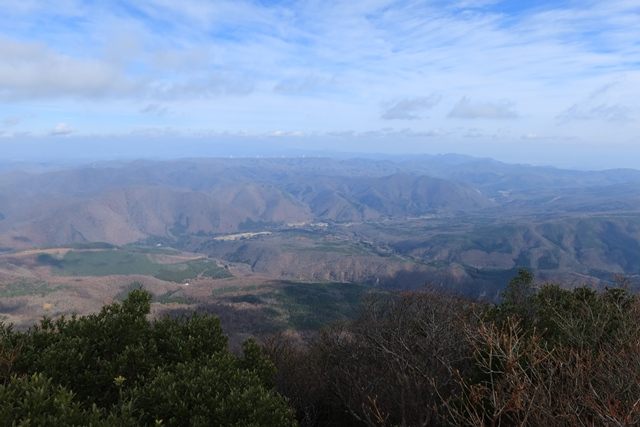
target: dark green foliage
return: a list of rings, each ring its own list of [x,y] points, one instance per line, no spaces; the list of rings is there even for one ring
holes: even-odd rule
[[[179,363],[155,372],[151,380],[137,387],[131,391],[136,407],[142,414],[141,420],[147,425],[151,425],[157,420],[162,420],[165,426],[264,426],[283,427],[295,425],[291,411],[286,405],[284,400],[276,397],[264,387],[258,376],[242,368],[242,363],[228,353],[218,353],[205,360]]]
[[[263,350],[254,339],[248,339],[243,344],[243,356],[240,360],[240,367],[253,373],[263,382],[261,383],[272,385],[273,379],[276,373],[275,365],[266,357]]]
[[[42,253],[37,256],[36,261],[41,265],[46,265],[54,267],[61,268],[63,264],[61,260],[47,253]]]
[[[43,388],[44,402],[62,392],[64,406],[71,401],[71,391],[75,396],[72,414],[96,413],[96,418],[107,411],[117,410],[121,413],[129,413],[144,425],[152,425],[159,419],[171,425],[290,425],[293,418],[284,401],[270,390],[269,382],[274,369],[253,341],[245,343],[245,357],[237,358],[230,354],[218,318],[207,315],[197,315],[148,321],[151,295],[143,290],[133,290],[123,302],[105,306],[98,314],[54,320],[45,319],[37,326],[24,333],[15,332],[9,327],[2,327],[0,337],[0,365],[3,375],[0,379],[11,384],[19,380],[9,375],[28,376],[37,374],[38,387]],[[75,418],[60,418],[58,425],[73,425]],[[9,399],[20,397],[19,392],[7,396],[9,405],[20,405]],[[58,420],[55,409],[50,409],[52,420]],[[24,416],[16,411],[15,417]]]
[[[503,295],[503,301],[488,311],[487,319],[502,324],[510,318],[515,318],[524,329],[526,333],[537,334],[552,345],[566,345],[595,348],[606,343],[611,343],[633,334],[637,329],[632,321],[634,296],[622,288],[608,288],[601,292],[585,287],[579,287],[572,290],[564,289],[554,284],[546,284],[537,289],[533,283],[534,276],[528,271],[523,269],[510,282]]]
[[[118,292],[114,298],[114,300],[120,301],[124,301],[132,291],[137,290],[143,290],[144,288],[143,284],[141,282],[135,281],[134,281],[125,286]]]
[[[151,334],[157,356],[157,365],[174,364],[180,362],[196,361],[205,358],[213,354],[227,351],[227,339],[222,333],[219,320],[213,316],[195,314],[191,316],[176,319],[170,318],[164,318],[154,323]]]
[[[42,374],[35,374],[31,376],[19,377],[13,377],[5,384],[0,384],[0,426],[38,426],[47,427],[70,426],[135,426],[136,424],[130,414],[110,414],[106,415],[94,405],[86,408],[81,405],[75,398],[74,394],[63,387],[55,384]]]
[[[562,289],[556,285],[547,285],[542,287],[532,300],[534,314],[534,326],[543,338],[555,345],[568,345],[574,347],[596,349],[604,345],[616,344],[629,338],[637,332],[639,326],[635,322],[633,318],[634,313],[633,306],[635,297],[625,290],[620,288],[606,289],[603,293],[585,287],[577,288],[571,291]]]
[[[503,321],[510,316],[517,316],[523,321],[527,322],[531,320],[533,307],[532,302],[532,298],[535,293],[533,273],[526,269],[520,269],[515,277],[510,280],[506,288],[502,294],[502,302],[489,311],[489,316],[494,319]]]
[[[116,403],[118,396],[118,389],[113,383],[114,378],[121,375],[134,383],[143,378],[154,366],[157,356],[156,346],[151,337],[151,324],[145,319],[150,307],[150,295],[142,291],[133,291],[123,303],[106,306],[97,314],[79,318],[73,317],[69,319],[63,318],[54,321],[46,319],[27,333],[15,336],[21,347],[21,356],[16,362],[16,369],[20,372],[41,372],[52,378],[55,382],[64,385],[89,402],[94,402],[100,405],[110,405]]]
[[[517,276],[511,279],[503,295],[503,304],[516,308],[526,304],[527,300],[534,294],[534,290],[533,285],[534,277],[532,273],[526,269],[519,269]]]
[[[117,249],[117,246],[106,242],[78,242],[72,243],[65,246],[69,248],[81,250],[93,250],[98,249],[98,250],[102,249],[106,250],[111,249]]]

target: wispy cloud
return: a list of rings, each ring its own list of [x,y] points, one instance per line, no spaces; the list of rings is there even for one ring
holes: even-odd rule
[[[425,97],[406,98],[386,104],[383,112],[381,118],[385,120],[415,120],[421,118],[420,114],[424,111],[432,108],[440,102],[441,96],[437,94],[432,94]]]
[[[633,108],[622,103],[625,101],[626,95],[620,91],[626,91],[626,85],[621,85],[619,81],[609,83],[597,88],[586,98],[572,105],[558,115],[557,118],[560,122],[583,121],[590,121],[595,120],[609,122],[626,123],[634,121],[634,113]]]
[[[143,114],[147,114],[159,116],[163,116],[167,114],[168,110],[169,109],[165,106],[157,103],[152,103],[148,104],[139,111]]]
[[[11,127],[15,126],[20,123],[21,119],[19,117],[11,116],[9,117],[5,117],[1,122],[3,127]]]
[[[605,104],[593,105],[587,105],[575,104],[557,116],[560,121],[591,120],[600,120],[612,122],[627,122],[632,121],[630,108],[622,105],[609,105]]]
[[[517,118],[518,116],[511,102],[506,101],[498,102],[473,102],[465,96],[457,102],[457,103],[449,113],[447,117],[461,119],[510,119]]]
[[[317,95],[322,93],[322,92],[334,90],[338,84],[337,79],[333,76],[324,76],[316,74],[311,74],[307,75],[302,75],[280,80],[274,87],[274,92],[285,95]]]

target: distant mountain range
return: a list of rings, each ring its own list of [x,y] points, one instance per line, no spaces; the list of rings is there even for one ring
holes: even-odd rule
[[[159,163],[137,162],[116,167],[108,165],[34,174],[17,172],[0,174],[0,205],[3,218],[0,227],[4,246],[52,245],[88,241],[102,241],[118,244],[129,243],[152,236],[173,237],[187,233],[229,233],[243,230],[250,224],[283,224],[318,220],[337,221],[360,221],[392,216],[412,216],[435,212],[471,211],[494,206],[494,202],[471,186],[429,176],[389,170],[389,175],[384,174],[389,165],[378,171],[378,163],[347,162],[313,159],[309,160],[200,160]]]
[[[331,239],[357,245],[368,242],[371,252],[357,262],[361,275],[328,271],[325,277],[345,277],[353,281],[377,277],[372,271],[400,273],[412,262],[411,270],[426,271],[419,279],[459,266],[466,271],[470,269],[509,271],[522,265],[547,273],[584,275],[601,280],[611,273],[640,274],[640,170],[612,170],[588,172],[509,164],[466,156],[444,155],[393,160],[306,158],[220,159],[190,159],[170,161],[105,162],[79,167],[46,168],[5,166],[0,173],[0,246],[4,251],[87,242],[105,242],[119,245],[137,242],[163,242],[238,260],[244,251],[245,261],[272,274],[305,275],[295,269],[297,263],[322,274],[310,266],[314,258],[322,268],[349,268],[349,263],[339,263],[329,248],[323,252],[332,262],[313,257],[302,263],[303,254],[294,250],[302,240],[290,236],[303,231],[317,239]],[[269,231],[279,235],[223,244],[215,237],[245,231]],[[328,225],[320,231],[312,226],[316,222]]]

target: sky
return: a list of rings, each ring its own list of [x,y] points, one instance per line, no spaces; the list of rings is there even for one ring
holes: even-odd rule
[[[432,154],[454,152],[518,162],[580,168],[640,167],[640,0],[554,1],[437,0],[409,1],[377,0],[321,1],[113,0],[0,0],[0,160],[71,157],[190,157],[200,155],[282,155],[336,153]]]

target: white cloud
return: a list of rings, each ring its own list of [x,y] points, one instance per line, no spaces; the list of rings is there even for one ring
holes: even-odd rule
[[[521,137],[521,139],[528,140],[538,140],[545,139],[545,137],[541,136],[538,134],[534,132],[530,132],[530,133],[523,134]]]
[[[91,97],[112,96],[131,89],[133,85],[121,72],[108,64],[97,60],[87,59],[80,59],[58,53],[41,44],[20,42],[2,38],[0,44],[0,98],[7,99],[54,98],[64,96],[86,96]]]
[[[224,95],[242,95],[252,92],[253,84],[250,79],[233,72],[217,70],[213,72],[198,69],[179,75],[172,75],[171,70],[152,74],[130,72],[127,68],[129,64],[122,62],[122,57],[110,62],[103,58],[77,57],[61,53],[39,43],[24,42],[0,37],[0,100],[19,100],[73,98],[98,99],[109,98],[134,98],[171,99],[213,97]]]
[[[268,136],[279,137],[301,137],[305,136],[304,132],[296,131],[289,131],[277,130],[272,132],[268,133]]]

